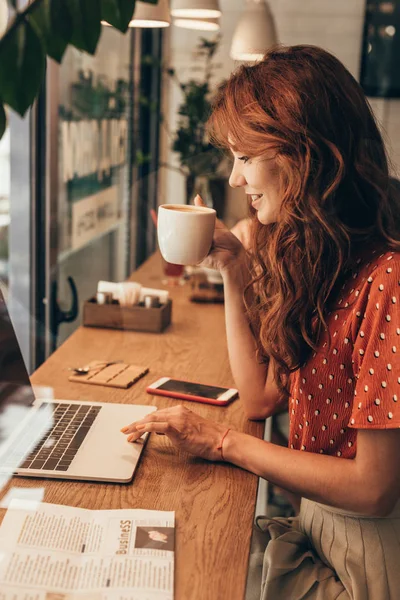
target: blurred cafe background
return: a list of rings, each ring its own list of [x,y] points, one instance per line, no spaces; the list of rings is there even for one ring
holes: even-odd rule
[[[273,43],[318,45],[334,53],[364,87],[388,145],[394,177],[398,176],[400,157],[400,0],[169,0],[158,0],[157,6],[138,2],[132,25],[125,35],[104,23],[96,53],[93,57],[70,46],[61,65],[49,60],[40,97],[24,119],[9,111],[7,129],[0,142],[0,278],[29,373],[33,371],[80,325],[82,303],[95,293],[98,280],[122,281],[156,250],[156,230],[149,211],[164,203],[188,203],[198,190],[230,228],[248,212],[242,191],[228,188],[229,158],[211,147],[205,134],[205,124],[213,96],[219,85],[241,61],[257,61]],[[5,30],[9,17],[6,0],[0,0],[0,36]],[[19,0],[20,9],[28,2]]]

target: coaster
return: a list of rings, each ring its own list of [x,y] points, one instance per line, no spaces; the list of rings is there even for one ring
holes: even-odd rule
[[[82,383],[127,389],[139,379],[149,372],[149,368],[125,363],[119,363],[106,366],[103,361],[93,361],[86,365],[90,370],[86,375],[70,375],[68,379],[73,382]]]

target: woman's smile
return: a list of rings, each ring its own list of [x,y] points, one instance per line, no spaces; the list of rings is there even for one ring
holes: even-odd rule
[[[252,194],[250,195],[251,199],[252,205],[255,209],[257,205],[259,199],[260,201],[263,196],[263,194]]]
[[[264,154],[261,156],[250,158],[239,153],[232,145],[231,150],[234,160],[229,182],[232,188],[243,188],[253,207],[257,212],[257,217],[260,222],[264,224],[274,223],[278,219],[281,201],[279,170],[275,157]],[[262,192],[256,192],[252,190],[262,190]]]

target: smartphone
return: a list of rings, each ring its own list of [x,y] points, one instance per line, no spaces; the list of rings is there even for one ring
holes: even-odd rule
[[[221,406],[225,406],[238,396],[238,390],[231,388],[227,388],[212,386],[196,383],[163,377],[149,386],[146,391],[151,394],[161,395],[186,400],[201,402]]]

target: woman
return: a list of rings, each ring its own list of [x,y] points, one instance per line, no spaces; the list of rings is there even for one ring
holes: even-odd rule
[[[266,419],[283,403],[288,402],[291,422],[288,448],[280,447],[205,420],[182,407],[158,411],[125,429],[131,442],[145,431],[163,432],[180,447],[208,460],[227,460],[303,497],[298,520],[264,520],[259,526],[269,534],[261,583],[262,599],[344,598],[383,600],[398,598],[400,579],[398,560],[400,545],[400,359],[400,234],[399,201],[389,181],[387,160],[382,139],[361,88],[340,62],[326,51],[309,45],[272,49],[259,64],[241,67],[220,90],[210,122],[210,131],[215,141],[231,150],[235,160],[229,184],[243,189],[250,199],[253,217],[252,254],[256,259],[255,279],[251,279],[246,254],[240,242],[219,223],[206,266],[220,269],[225,284],[227,337],[232,371],[249,419]]]

